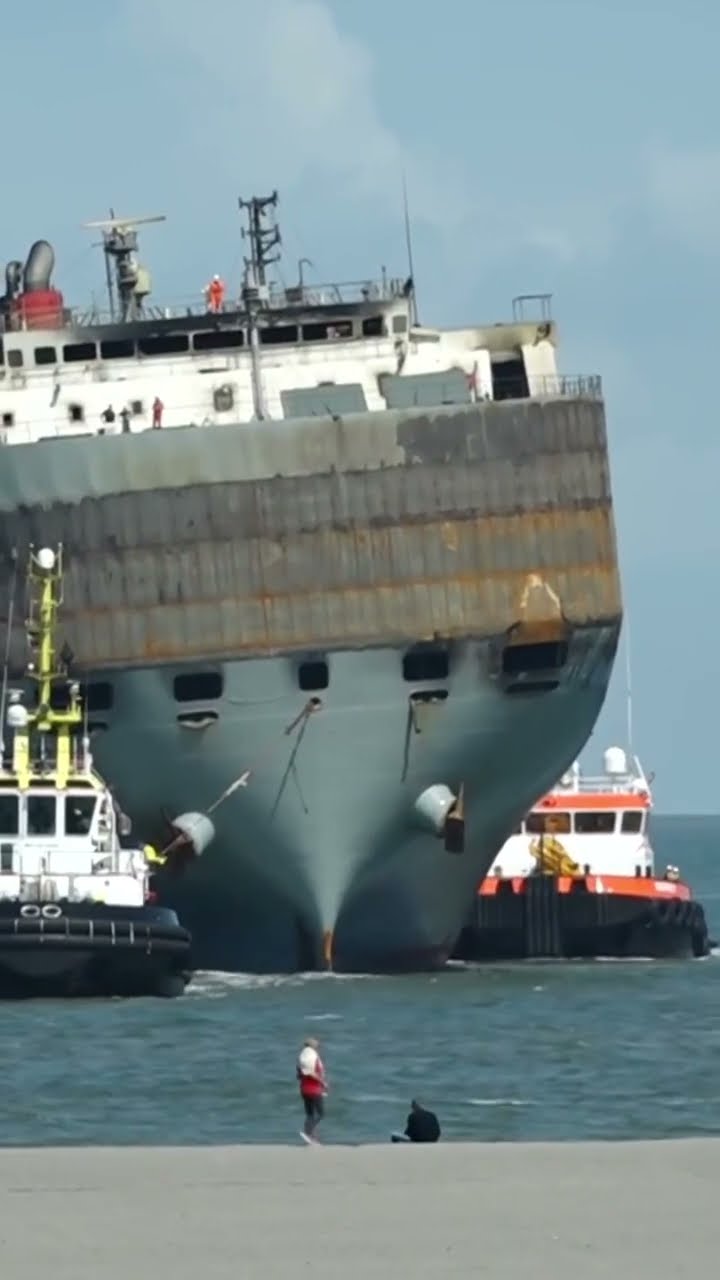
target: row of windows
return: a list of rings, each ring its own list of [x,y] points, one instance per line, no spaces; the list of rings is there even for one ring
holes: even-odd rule
[[[639,810],[616,811],[612,810],[595,811],[557,812],[550,813],[531,812],[517,830],[515,834],[546,835],[593,834],[613,835],[618,829],[624,834],[639,834],[644,828],[645,813]]]
[[[41,795],[28,795],[25,804],[25,820],[23,824],[18,795],[0,793],[0,837],[46,837],[64,833],[68,836],[83,836],[89,833],[97,800],[96,796],[66,796],[63,800],[55,796]]]
[[[59,350],[54,346],[44,345],[34,348],[34,361],[37,366],[53,366],[59,363],[84,363],[96,360],[131,359],[137,356],[167,356],[244,348],[246,342],[245,331],[240,330],[212,330],[195,333],[166,333],[133,339],[107,339],[97,343],[92,341],[64,344]],[[319,322],[303,325],[276,325],[259,328],[258,332],[260,343],[264,345],[294,344],[301,340],[307,342],[348,339],[353,337],[353,321],[340,320],[333,322]],[[384,332],[383,316],[365,318],[361,325],[362,337],[382,336]],[[15,347],[7,351],[7,362],[10,368],[21,368],[24,364],[24,352]],[[394,316],[392,324],[393,333],[404,333],[408,327],[406,316]]]
[[[420,683],[446,680],[450,674],[450,653],[446,647],[421,644],[410,649],[403,655],[401,668],[403,680],[407,683]],[[224,685],[223,674],[219,671],[194,671],[176,675],[173,681],[173,697],[179,703],[219,700],[222,696]],[[300,690],[309,692],[328,689],[330,681],[329,664],[325,658],[319,657],[300,662],[297,668],[297,680]],[[87,710],[92,713],[111,710],[114,703],[114,687],[109,681],[96,681],[83,687],[82,694]],[[541,644],[536,646],[516,646],[513,652],[517,655],[521,649],[527,651],[524,659],[532,668],[534,647],[545,652],[538,661],[543,665],[549,662],[547,651],[554,646]],[[63,709],[67,702],[67,690],[59,687],[53,691],[53,704],[56,710]]]

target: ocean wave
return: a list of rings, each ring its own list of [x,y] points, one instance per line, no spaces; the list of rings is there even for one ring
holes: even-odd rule
[[[502,1106],[519,1107],[523,1107],[535,1105],[531,1100],[524,1099],[503,1097],[497,1098],[485,1097],[487,1098],[471,1098],[464,1100],[466,1105],[477,1107],[498,1107]]]
[[[261,974],[214,971],[199,971],[194,974],[185,994],[192,996],[210,998],[221,998],[238,991],[250,991],[291,987],[299,987],[317,982],[355,982],[375,979],[377,975],[353,974],[337,974],[321,972],[311,972],[292,974]]]

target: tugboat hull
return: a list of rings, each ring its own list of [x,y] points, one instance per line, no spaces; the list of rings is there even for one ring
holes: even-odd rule
[[[628,879],[626,884],[609,889],[601,883],[609,878],[591,876],[573,880],[565,877],[538,876],[486,882],[476,899],[472,918],[461,934],[454,953],[456,960],[477,961],[528,959],[647,958],[659,959],[698,958],[708,954],[711,946],[703,908],[682,885],[666,896],[650,892],[658,882],[616,877],[612,880]]]
[[[179,996],[190,980],[190,934],[179,923],[174,911],[163,908],[112,908],[98,904],[57,902],[40,904],[12,902],[0,904],[0,999],[91,997]]]

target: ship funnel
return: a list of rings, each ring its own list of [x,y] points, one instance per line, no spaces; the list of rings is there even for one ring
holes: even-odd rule
[[[32,293],[49,290],[51,277],[55,262],[54,251],[50,243],[44,240],[40,240],[35,242],[31,248],[25,265],[23,287],[25,293]]]

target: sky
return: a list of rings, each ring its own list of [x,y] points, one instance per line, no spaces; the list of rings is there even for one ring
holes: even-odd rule
[[[401,174],[406,172],[421,320],[438,324],[493,323],[509,316],[512,296],[549,291],[560,334],[559,363],[563,372],[603,374],[624,598],[631,642],[633,746],[654,778],[655,802],[660,812],[718,812],[720,451],[714,365],[720,336],[720,90],[717,72],[720,8],[711,0],[516,0],[510,5],[482,0],[232,0],[75,0],[10,6],[3,20],[4,177],[1,228],[4,258],[23,258],[35,237],[49,238],[57,251],[56,281],[71,305],[102,297],[103,260],[83,222],[115,213],[168,215],[166,224],[146,228],[141,244],[158,300],[197,299],[212,272],[239,281],[243,254],[237,198],[279,190],[286,276],[294,278],[298,258],[309,257],[308,280],[359,279],[386,265],[391,275],[406,273]],[[626,740],[626,665],[620,656],[606,704],[583,760],[599,766],[605,746]]]

